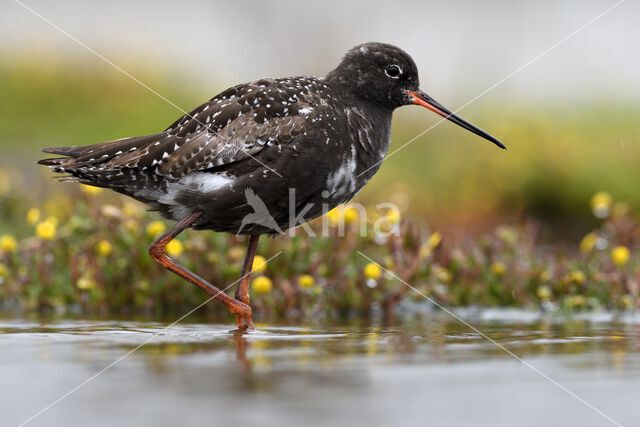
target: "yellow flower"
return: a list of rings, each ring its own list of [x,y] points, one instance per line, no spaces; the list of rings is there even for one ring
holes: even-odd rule
[[[545,270],[541,272],[539,276],[539,280],[542,282],[547,282],[551,280],[553,275],[551,271],[549,270]]]
[[[389,222],[393,224],[399,224],[401,220],[401,214],[398,208],[394,209],[388,209],[386,217]]]
[[[350,224],[355,222],[358,221],[359,217],[359,212],[357,208],[353,207],[345,207],[344,210],[343,214],[344,216],[344,220],[346,224]]]
[[[131,219],[124,221],[124,227],[129,231],[133,233],[137,233],[139,229],[139,225],[137,221]]]
[[[110,242],[106,240],[102,240],[97,244],[96,249],[97,252],[100,256],[107,257],[111,254],[112,250],[112,246]]]
[[[166,251],[169,256],[176,257],[180,256],[184,251],[184,247],[181,241],[174,239],[167,243],[166,247]]]
[[[374,230],[377,238],[375,240],[380,244],[386,241],[386,237],[392,234],[397,235],[399,234],[399,227],[402,219],[400,211],[397,207],[384,209],[384,212],[380,212],[371,210],[368,218],[365,210],[364,215],[364,219],[367,220],[374,225]],[[359,213],[356,208],[351,208],[354,212]]]
[[[594,194],[591,199],[590,203],[593,214],[598,218],[606,218],[609,214],[610,209],[613,199],[611,195],[606,192],[602,191]]]
[[[587,299],[585,296],[581,295],[575,295],[567,297],[567,304],[568,304],[570,308],[583,308],[587,306]]]
[[[91,277],[87,276],[82,276],[77,280],[76,285],[79,289],[86,290],[92,289],[96,287],[96,283],[95,282]]]
[[[452,277],[452,273],[447,269],[443,267],[436,265],[433,268],[433,273],[437,280],[443,283],[448,283],[451,281]]]
[[[551,299],[552,294],[551,290],[548,286],[542,285],[544,286],[539,286],[537,289],[537,295],[539,299],[543,301],[547,301]]]
[[[4,235],[0,237],[0,252],[7,254],[15,252],[17,248],[17,242],[15,238],[9,235]]]
[[[38,237],[44,240],[51,240],[55,238],[56,234],[56,226],[54,222],[50,220],[46,220],[37,224],[35,230]]]
[[[327,213],[328,219],[331,225],[336,226],[342,223],[346,224],[350,224],[358,221],[359,217],[359,212],[357,208],[352,206],[338,206]]]
[[[506,271],[506,267],[502,262],[496,261],[491,264],[491,269],[494,274],[498,276],[503,276]]]
[[[257,273],[262,273],[266,270],[267,266],[267,262],[265,258],[263,256],[257,255],[254,258],[252,266],[252,272]]]
[[[380,266],[374,263],[370,263],[365,266],[363,270],[364,274],[367,279],[377,280],[381,278],[383,272]]]
[[[442,236],[440,232],[435,232],[428,238],[427,242],[427,246],[431,249],[434,249],[439,246],[442,240]]]
[[[331,225],[338,225],[340,221],[341,215],[340,209],[341,208],[337,207],[331,210],[326,214],[329,221]]]
[[[628,248],[624,246],[616,246],[611,252],[611,258],[614,264],[619,267],[626,265],[629,260],[630,256],[630,252]]]
[[[103,190],[102,188],[88,185],[81,184],[80,187],[81,191],[85,194],[90,196],[94,196],[101,193]]]
[[[632,310],[635,306],[634,298],[630,295],[629,294],[625,294],[620,297],[619,302],[620,307],[625,310]]]
[[[157,220],[151,222],[147,225],[146,230],[147,235],[148,235],[155,238],[159,236],[165,232],[166,228],[165,224],[161,221]]]
[[[28,224],[33,226],[40,220],[41,214],[39,209],[35,208],[30,208],[32,209],[29,209],[26,216],[26,220]]]
[[[594,232],[591,232],[584,236],[580,243],[580,251],[585,254],[587,254],[591,252],[595,246],[598,239],[598,235]]]
[[[257,276],[252,282],[252,287],[253,291],[257,294],[266,294],[272,291],[273,285],[272,280],[265,276]]]
[[[298,282],[299,286],[306,289],[311,288],[315,285],[315,280],[313,276],[308,274],[304,274],[300,276],[299,275]]]
[[[141,206],[133,202],[126,201],[123,205],[122,210],[123,214],[127,217],[134,218],[138,218],[142,215],[142,211]]]
[[[586,281],[586,277],[585,273],[579,270],[574,270],[569,273],[568,277],[569,281],[579,285],[584,284]]]
[[[419,254],[420,258],[428,258],[432,253],[435,248],[439,246],[442,240],[442,236],[439,232],[435,232],[430,235],[426,242],[420,247]]]

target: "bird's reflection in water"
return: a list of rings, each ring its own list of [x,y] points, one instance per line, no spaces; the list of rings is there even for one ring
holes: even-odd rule
[[[249,343],[247,339],[242,332],[237,332],[239,333],[234,333],[233,338],[236,348],[235,353],[238,364],[245,372],[250,372],[252,366],[250,361],[247,357],[247,351],[249,347]]]
[[[314,329],[306,327],[280,327],[269,325],[259,325],[257,331],[244,334],[209,325],[189,325],[163,342],[145,345],[141,350],[154,373],[158,375],[178,377],[185,381],[198,383],[206,390],[219,390],[221,382],[237,390],[256,392],[284,387],[335,385],[348,388],[361,385],[368,380],[368,371],[395,364],[428,365],[484,360],[488,357],[507,358],[511,357],[480,335],[461,325],[436,321],[396,327],[356,325]],[[516,331],[509,325],[489,324],[483,326],[483,333],[509,348],[517,349],[523,354],[565,353],[578,354],[596,349],[613,352],[611,364],[624,364],[628,340],[617,338],[625,336],[625,331],[617,332],[610,337],[598,337],[597,332],[582,324],[556,324],[540,322],[523,327]],[[568,329],[572,336],[588,337],[596,333],[596,338],[566,338]],[[212,375],[216,377],[217,385],[206,381]]]
[[[445,407],[459,396],[461,381],[476,390],[479,401],[493,393],[509,396],[519,378],[525,384],[520,393],[531,392],[526,401],[534,401],[545,395],[529,385],[532,373],[520,365],[508,354],[482,336],[459,323],[436,318],[431,321],[408,323],[396,326],[356,324],[349,325],[286,327],[261,324],[257,331],[242,335],[233,333],[228,326],[205,323],[185,323],[167,329],[163,324],[135,322],[69,322],[45,325],[0,324],[4,361],[19,373],[8,399],[7,410],[17,409],[20,414],[12,424],[18,424],[31,409],[30,401],[48,401],[60,395],[61,379],[77,385],[115,360],[121,361],[91,382],[90,386],[55,408],[67,417],[89,425],[99,411],[113,412],[113,408],[133,419],[140,415],[140,402],[148,402],[154,408],[142,414],[158,425],[209,424],[237,424],[240,413],[243,423],[282,425],[290,423],[291,414],[299,414],[299,422],[326,421],[327,413],[333,413],[340,424],[391,424],[397,420],[396,413],[422,414],[428,419],[437,404]],[[527,323],[486,321],[476,323],[479,330],[520,357],[535,358],[536,365],[564,375],[592,380],[595,371],[607,390],[617,385],[631,391],[640,373],[640,322],[611,324],[567,320],[563,322],[543,321]],[[202,414],[196,423],[185,415]],[[513,420],[518,420],[522,411],[515,411]],[[425,402],[435,402],[434,406],[425,408]],[[35,376],[33,367],[42,367]],[[544,404],[553,406],[553,397]]]
[[[418,350],[409,334],[395,330],[386,330],[380,327],[347,327],[324,330],[296,327],[277,328],[262,324],[257,331],[245,334],[235,331],[197,332],[189,339],[179,338],[179,342],[149,344],[141,348],[153,373],[163,377],[181,377],[181,382],[198,383],[201,388],[211,391],[219,390],[222,383],[236,391],[255,392],[277,389],[287,390],[299,387],[320,387],[337,386],[343,389],[361,388],[369,382],[367,371],[372,365],[409,357]],[[216,376],[215,384],[204,380]]]

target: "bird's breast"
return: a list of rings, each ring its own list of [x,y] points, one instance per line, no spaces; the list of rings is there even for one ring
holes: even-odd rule
[[[344,134],[349,136],[343,140],[339,152],[341,153],[327,177],[326,182],[326,188],[331,196],[343,202],[353,197],[371,178],[378,170],[388,150],[390,135],[390,117],[377,117],[365,114],[357,109],[350,109],[346,112],[347,122],[347,130]]]
[[[349,198],[353,196],[360,188],[357,172],[358,166],[358,159],[356,147],[353,144],[337,164],[337,167],[328,174],[326,182],[326,189],[330,196],[338,199]]]

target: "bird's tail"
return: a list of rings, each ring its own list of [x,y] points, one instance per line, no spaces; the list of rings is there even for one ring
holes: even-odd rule
[[[60,157],[42,159],[37,163],[50,167],[57,172],[69,172],[73,169],[83,167],[93,166],[106,163],[118,156],[143,147],[152,142],[160,139],[160,134],[155,134],[146,136],[130,137],[84,146],[52,147],[43,149],[42,152],[64,156]]]

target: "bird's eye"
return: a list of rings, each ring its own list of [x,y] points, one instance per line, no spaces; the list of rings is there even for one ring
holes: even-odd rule
[[[385,74],[389,77],[395,79],[399,78],[399,77],[402,72],[399,66],[395,65],[387,65],[385,68]]]

